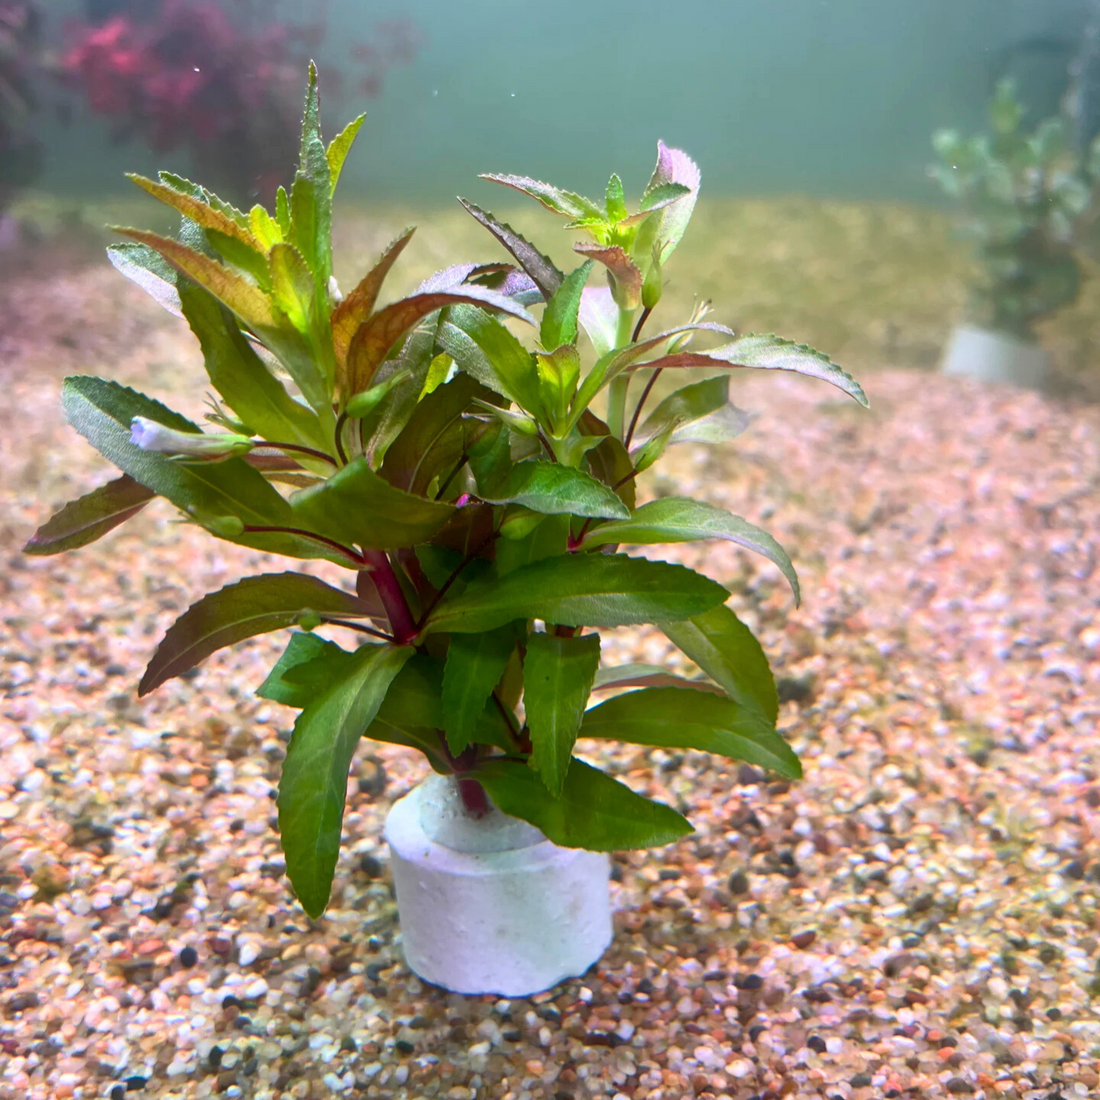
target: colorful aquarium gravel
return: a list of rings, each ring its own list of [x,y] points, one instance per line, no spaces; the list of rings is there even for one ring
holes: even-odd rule
[[[1100,498],[1100,409],[906,370],[869,374],[870,415],[793,378],[735,378],[735,398],[745,409],[775,408],[716,458],[685,447],[645,492],[699,494],[769,527],[796,559],[807,600],[797,611],[776,569],[726,546],[705,546],[708,570],[731,588],[736,611],[759,632],[781,678],[782,726],[806,764],[806,780],[794,786],[702,754],[584,749],[630,784],[691,812],[698,831],[675,846],[616,860],[617,937],[603,961],[583,978],[531,999],[460,998],[423,985],[403,966],[381,827],[388,806],[422,777],[419,756],[364,742],[355,763],[332,908],[314,924],[290,896],[274,828],[274,791],[293,714],[252,696],[281,643],[272,635],[221,653],[200,672],[137,702],[133,688],[164,627],[198,595],[264,563],[262,556],[183,530],[160,502],[103,543],[101,552],[28,560],[18,549],[53,504],[103,481],[107,467],[59,418],[60,376],[97,369],[201,412],[197,352],[172,319],[99,267],[0,287],[0,1039],[0,1097],[348,1097],[468,1100],[627,1100],[944,1097],[1083,1098],[1100,1094]],[[657,632],[619,631],[606,661],[674,659]]]

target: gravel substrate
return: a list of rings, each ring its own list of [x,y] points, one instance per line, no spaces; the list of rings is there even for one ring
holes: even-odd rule
[[[737,401],[761,414],[743,440],[719,453],[683,449],[647,491],[699,494],[770,528],[796,559],[807,600],[799,610],[771,565],[713,543],[678,555],[729,585],[737,611],[757,628],[780,676],[781,725],[805,760],[806,780],[794,786],[701,754],[582,747],[585,755],[689,814],[698,832],[673,847],[615,857],[616,940],[586,977],[531,999],[461,998],[421,984],[403,964],[381,826],[387,807],[425,774],[415,754],[365,742],[354,766],[332,909],[312,923],[290,895],[275,830],[273,797],[293,713],[251,695],[283,642],[277,635],[242,645],[139,702],[133,688],[163,629],[199,594],[276,563],[183,526],[160,504],[94,547],[52,559],[24,559],[17,549],[54,504],[105,479],[107,468],[59,418],[59,378],[73,369],[105,372],[197,412],[202,396],[194,343],[111,273],[95,269],[0,289],[0,594],[0,1095],[15,1097],[443,1097],[453,1100],[613,1097],[617,1100],[933,1097],[1086,1097],[1100,1094],[1100,573],[1100,411],[918,373],[885,370],[866,378],[872,413],[820,385],[773,375],[736,378]],[[619,631],[605,644],[604,660],[677,660],[655,631]]]

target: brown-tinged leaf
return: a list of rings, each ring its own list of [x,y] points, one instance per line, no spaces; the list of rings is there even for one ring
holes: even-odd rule
[[[512,299],[482,287],[466,286],[451,291],[414,295],[391,304],[369,317],[357,330],[348,352],[345,396],[349,397],[367,388],[375,372],[396,342],[423,318],[439,309],[456,304],[470,304],[498,310],[534,324],[534,318]]]
[[[67,504],[39,528],[23,549],[28,555],[45,556],[81,547],[98,539],[140,511],[157,494],[128,476],[124,475]]]
[[[574,245],[574,250],[580,254],[603,263],[610,271],[619,289],[620,302],[623,308],[636,309],[641,303],[643,279],[641,272],[620,246],[604,246],[590,242],[579,242]]]
[[[235,239],[260,254],[266,250],[253,233],[223,211],[194,196],[136,174],[128,173],[127,178],[154,197],[170,206],[205,229],[213,230]]]
[[[156,250],[178,270],[191,278],[221,301],[249,326],[258,329],[277,329],[279,322],[268,297],[255,285],[211,258],[193,250],[175,240],[142,230],[119,227],[117,231]]]
[[[338,617],[362,617],[370,613],[357,596],[305,574],[287,572],[253,576],[209,594],[194,604],[169,628],[139,684],[139,695],[145,695],[167,680],[194,667],[215,651],[249,637],[294,625],[305,615],[330,615]]]
[[[490,231],[497,240],[517,261],[526,274],[531,278],[547,301],[556,293],[564,278],[563,274],[549,258],[544,255],[520,234],[488,212],[467,200],[460,198],[460,203],[477,221]]]
[[[415,232],[415,228],[408,228],[404,233],[389,245],[373,268],[368,272],[354,289],[336,306],[331,318],[338,383],[343,384],[348,351],[357,329],[372,313],[384,281],[395,262]]]

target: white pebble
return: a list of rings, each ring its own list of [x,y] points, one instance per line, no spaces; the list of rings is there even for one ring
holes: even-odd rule
[[[248,940],[240,947],[238,955],[238,961],[241,966],[250,966],[258,959],[261,953],[261,947],[254,941]]]
[[[255,979],[244,987],[244,994],[249,999],[257,999],[264,996],[268,991],[269,986],[265,979],[261,977]]]

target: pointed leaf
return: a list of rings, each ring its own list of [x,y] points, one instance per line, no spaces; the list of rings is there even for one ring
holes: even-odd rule
[[[870,406],[861,386],[826,355],[807,346],[769,334],[742,336],[732,342],[704,353],[680,352],[641,364],[633,363],[628,365],[628,369],[703,367],[755,368],[790,371],[828,382],[838,387],[866,408]]]
[[[659,216],[660,221],[655,228],[655,240],[661,249],[660,262],[664,264],[681,239],[692,216],[700,185],[700,173],[696,164],[683,151],[670,148],[659,140],[657,163],[643,198],[643,205],[668,184],[679,184],[687,187],[689,192],[663,208]]]
[[[552,515],[557,514],[604,518],[629,517],[629,511],[618,496],[607,486],[580,470],[555,463],[537,460],[527,460],[512,466],[503,481],[483,486],[479,481],[478,496],[493,504],[515,503],[523,505],[539,513]]]
[[[658,624],[667,637],[742,706],[757,708],[773,726],[778,716],[778,696],[773,676],[766,657],[757,639],[729,607],[721,606],[682,622]]]
[[[729,594],[721,585],[684,567],[620,555],[582,554],[550,558],[519,569],[498,580],[489,579],[470,584],[460,596],[443,599],[427,622],[425,632],[469,633],[490,629],[516,619],[536,619],[569,626],[615,626],[689,618],[725,601]]]
[[[303,907],[312,917],[319,917],[328,902],[332,878],[338,857],[349,767],[359,739],[374,720],[392,681],[413,652],[409,647],[362,646],[344,674],[298,716],[282,768],[278,801],[280,834],[290,880]]]
[[[439,756],[443,755],[438,742],[439,732],[448,722],[443,695],[445,672],[444,662],[419,653],[407,664],[394,682],[378,715],[378,720],[411,736],[419,736],[423,742],[435,737]],[[487,691],[472,730],[467,726],[468,737],[474,743],[494,746],[507,752],[516,749],[506,721]],[[368,730],[368,736],[374,736],[373,731]]]
[[[770,769],[787,778],[797,779],[803,774],[797,756],[769,721],[754,707],[744,707],[725,697],[674,687],[658,687],[619,695],[587,711],[580,729],[580,736],[674,749],[690,749],[717,754]]]
[[[556,797],[561,796],[572,757],[572,751],[600,660],[600,637],[596,633],[574,637],[558,637],[545,632],[529,635],[523,664],[524,680],[524,704],[532,745],[529,763],[540,775],[549,792]]]
[[[525,273],[531,278],[547,302],[554,295],[562,283],[564,276],[551,260],[540,252],[520,234],[491,214],[465,199],[460,198],[459,202],[471,215],[491,233],[516,260]]]
[[[573,408],[574,421],[579,420],[580,416],[606,384],[642,359],[646,353],[678,336],[696,331],[715,332],[729,336],[734,334],[725,326],[709,322],[694,322],[627,345],[622,348],[614,348],[600,357],[581,383]],[[647,362],[643,367],[649,367],[656,364]]]
[[[152,399],[112,382],[86,376],[71,376],[65,380],[61,401],[71,424],[105,456],[125,473],[180,508],[213,531],[212,520],[229,517],[247,525],[285,529],[296,527],[290,506],[255,468],[240,458],[214,463],[181,463],[160,454],[143,450],[131,442],[131,422],[140,416],[180,431],[199,432],[195,425]],[[231,537],[219,530],[212,532],[252,548],[303,558],[327,558],[343,565],[358,565],[326,543],[281,530],[246,532]]]
[[[128,173],[127,178],[154,197],[172,207],[204,229],[216,231],[239,242],[254,252],[262,259],[263,247],[250,230],[241,225],[239,221],[192,194],[183,193],[161,182],[156,182],[136,174]]]
[[[213,297],[199,288],[187,285],[180,294],[182,311],[199,341],[210,381],[229,407],[251,431],[270,441],[288,442],[309,446],[327,453],[330,444],[315,413],[294,399],[266,367],[227,310]]]
[[[131,478],[124,475],[67,504],[42,525],[24,547],[22,552],[37,556],[45,556],[81,547],[97,540],[140,511],[156,494]]]
[[[377,369],[399,338],[426,316],[444,307],[463,303],[489,307],[519,318],[533,325],[535,320],[526,310],[511,299],[482,287],[466,286],[458,290],[411,296],[391,304],[373,315],[358,328],[349,348],[347,370],[347,395],[352,395],[366,388]]]
[[[577,336],[578,313],[582,291],[594,264],[588,261],[569,274],[548,302],[542,318],[540,329],[540,340],[544,348],[551,352],[563,345],[575,344]]]
[[[340,176],[347,156],[366,118],[366,114],[362,114],[348,123],[329,145],[326,152],[329,169],[331,191],[335,191]]]
[[[448,310],[438,333],[439,343],[463,370],[491,389],[508,397],[528,412],[537,413],[541,402],[538,374],[532,355],[504,325],[482,309],[459,306]]]
[[[167,311],[177,317],[182,318],[179,292],[177,288],[178,271],[156,251],[147,245],[131,242],[124,242],[107,248],[107,255],[114,268],[144,290]]]
[[[685,542],[714,538],[730,541],[761,554],[778,566],[791,585],[797,603],[800,598],[797,576],[788,555],[770,534],[743,519],[707,503],[679,497],[666,497],[651,502],[637,509],[631,519],[611,521],[589,531],[582,542],[585,548],[613,544],[643,545]]]
[[[614,285],[613,294],[621,308],[633,310],[641,304],[643,274],[620,246],[607,246],[586,242],[579,242],[574,245],[574,251],[598,261],[607,267],[612,276]]]
[[[723,694],[722,689],[709,681],[700,679],[693,680],[670,673],[661,666],[640,663],[601,668],[597,673],[593,686],[593,691],[614,690],[629,687],[680,687],[719,694]]]
[[[504,813],[528,822],[541,830],[548,839],[560,846],[602,851],[655,847],[670,843],[693,831],[691,825],[670,807],[637,794],[625,785],[578,759],[572,760],[560,797],[552,796],[537,776],[522,761],[491,758],[481,763],[474,774],[486,789],[495,805]]]
[[[156,250],[174,267],[188,276],[220,300],[250,327],[274,329],[278,326],[278,320],[266,295],[255,285],[211,258],[172,239],[141,230],[118,227],[117,231]]]
[[[452,505],[435,502],[403,492],[371,470],[365,455],[357,458],[320,485],[292,493],[289,505],[296,522],[327,533],[339,540],[367,548],[394,549],[408,547],[427,540],[442,528],[456,510]]]
[[[627,211],[622,181],[617,174],[613,174],[610,178],[606,189],[605,204],[607,219],[611,224],[616,225],[627,217]]]
[[[351,292],[337,305],[332,314],[331,321],[338,380],[341,386],[346,385],[345,370],[348,351],[357,330],[373,312],[382,285],[393,265],[415,232],[415,228],[410,228],[388,246],[374,266]]]
[[[255,691],[256,696],[301,709],[313,701],[323,690],[320,676],[314,676],[304,672],[316,658],[326,658],[312,667],[318,674],[323,667],[325,676],[332,678],[332,671],[340,662],[354,660],[354,654],[312,632],[294,631],[286,647],[264,681]]]
[[[513,622],[498,629],[477,634],[456,635],[451,638],[448,648],[442,686],[442,716],[448,747],[452,755],[458,756],[475,736],[478,724],[495,687],[500,680],[514,650],[521,632]]]
[[[250,210],[248,219],[250,229],[254,237],[259,241],[262,248],[266,250],[283,239],[283,235],[278,223],[263,206],[256,204]]]
[[[635,440],[645,440],[671,426],[672,430],[671,442],[720,442],[733,438],[747,427],[751,417],[728,402],[729,375],[709,379],[681,388],[661,401],[638,429]]]
[[[388,449],[379,472],[381,476],[399,489],[422,497],[435,477],[450,472],[466,450],[467,443],[487,431],[486,426],[479,421],[463,420],[463,414],[469,410],[474,400],[494,396],[470,376],[459,372],[451,381],[439,386],[419,402],[400,433]]]
[[[498,183],[519,191],[534,199],[553,212],[567,217],[576,218],[591,216],[603,220],[604,212],[597,204],[582,196],[527,177],[509,174],[481,174],[479,178]]]
[[[292,244],[278,243],[273,245],[268,255],[269,275],[272,301],[287,317],[293,326],[304,336],[308,338],[311,331],[314,294],[314,281],[313,276],[303,256]]]
[[[610,288],[606,286],[598,287],[586,286],[582,293],[578,319],[590,341],[597,357],[604,357],[615,345],[619,312],[612,296]]]
[[[253,576],[209,594],[191,606],[168,630],[140,682],[138,694],[145,695],[167,680],[193,668],[216,650],[253,636],[294,625],[307,614],[355,617],[364,615],[363,607],[357,596],[336,588],[308,575],[288,572]]]

